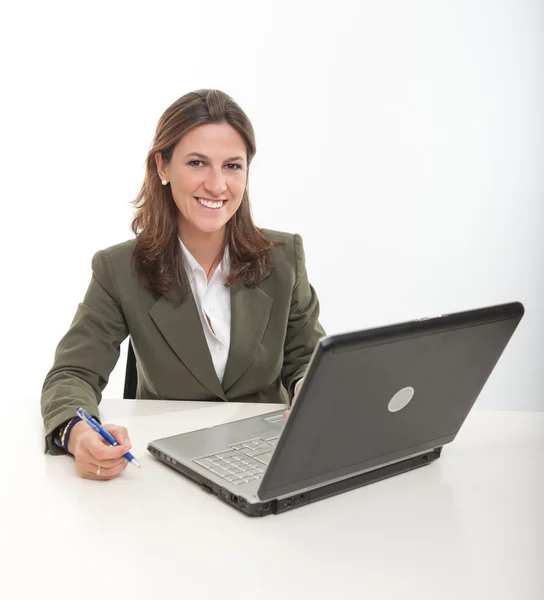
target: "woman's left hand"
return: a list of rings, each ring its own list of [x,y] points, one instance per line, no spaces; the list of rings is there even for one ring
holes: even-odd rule
[[[301,378],[295,385],[294,394],[291,403],[291,407],[293,406],[295,402],[303,380],[303,378]],[[289,415],[291,409],[288,409],[284,411],[284,416],[286,419]]]

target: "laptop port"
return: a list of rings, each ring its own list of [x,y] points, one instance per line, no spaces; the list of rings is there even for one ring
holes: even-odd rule
[[[222,489],[220,491],[221,496],[226,500],[228,500],[229,496],[228,490]]]
[[[213,493],[212,487],[204,483],[201,483],[202,488],[208,492],[211,493]]]
[[[266,512],[270,511],[271,507],[271,503],[269,502],[263,505],[263,511]]]
[[[295,499],[296,498],[292,497],[285,500],[284,507],[287,508],[293,507],[295,503]]]
[[[238,504],[238,496],[235,495],[231,493],[230,497],[232,502],[236,504]]]

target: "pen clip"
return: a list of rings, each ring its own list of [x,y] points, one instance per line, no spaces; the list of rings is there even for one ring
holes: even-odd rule
[[[101,428],[99,423],[85,410],[81,407],[76,408],[76,412],[81,419],[85,421],[88,425],[99,433]]]
[[[92,419],[91,418],[87,411],[86,411],[81,407],[77,407],[76,410],[76,412],[80,418],[88,422]]]

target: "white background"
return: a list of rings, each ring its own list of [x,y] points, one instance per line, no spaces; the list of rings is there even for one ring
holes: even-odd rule
[[[39,394],[58,342],[68,327],[90,279],[91,257],[99,249],[129,238],[134,199],[142,182],[144,161],[159,117],[169,104],[188,91],[204,87],[220,88],[238,101],[255,125],[258,150],[249,179],[255,219],[260,226],[300,233],[304,238],[309,276],[320,297],[323,326],[331,333],[516,300],[525,303],[526,315],[476,405],[486,408],[543,410],[544,304],[542,261],[543,198],[544,10],[539,0],[299,1],[113,2],[6,2],[0,10],[1,101],[0,142],[2,173],[2,396]],[[122,396],[126,346],[104,394],[108,397]]]

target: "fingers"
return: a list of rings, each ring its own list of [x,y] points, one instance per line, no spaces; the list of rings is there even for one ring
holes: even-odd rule
[[[82,461],[76,459],[76,465],[82,477],[89,479],[104,480],[111,479],[119,474],[128,466],[128,461],[123,458],[119,460],[109,461],[107,464],[91,462],[97,459],[92,458],[91,461],[87,460]]]
[[[129,447],[129,450],[132,446],[129,438],[127,429],[125,427],[109,424],[102,427],[111,434],[120,445],[124,445]]]
[[[127,467],[128,463],[124,458],[121,462],[114,466],[110,467],[101,467],[99,472],[97,466],[95,469],[94,465],[88,466],[84,470],[80,472],[82,476],[87,479],[98,480],[108,480],[112,479],[117,476]]]
[[[99,466],[103,469],[110,469],[126,463],[128,461],[123,457],[116,459],[111,459],[101,460],[95,457],[91,457],[90,464],[96,468]]]
[[[300,378],[295,385],[293,399],[292,397],[291,403],[291,407],[293,406],[296,400],[301,386],[304,379],[305,378]],[[290,409],[286,409],[283,414],[284,418],[288,418],[290,413]]]
[[[118,459],[128,452],[131,446],[126,446],[121,444],[117,446],[111,446],[97,434],[97,436],[88,438],[85,448],[92,457],[97,459],[101,464],[106,461]]]

